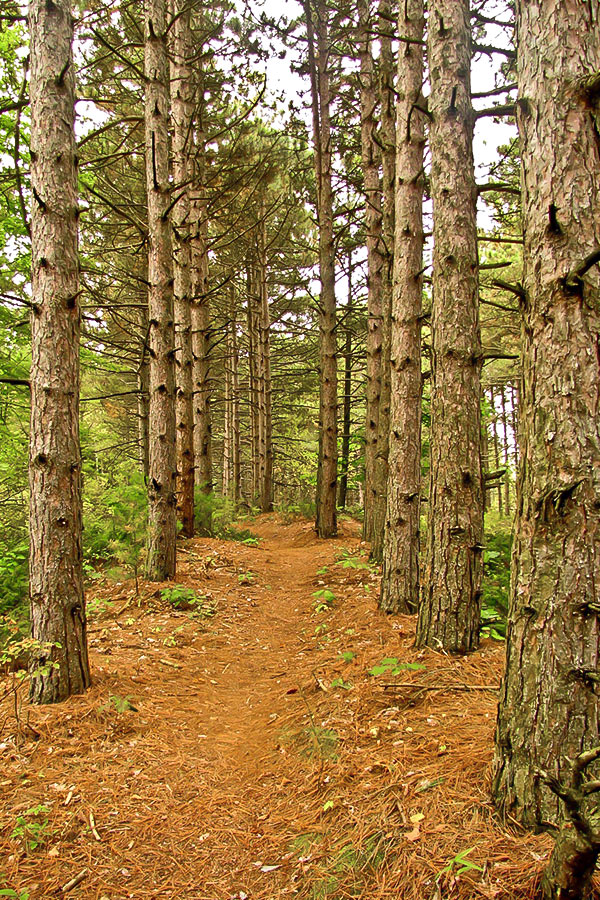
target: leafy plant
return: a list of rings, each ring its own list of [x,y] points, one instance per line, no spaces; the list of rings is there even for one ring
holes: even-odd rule
[[[176,585],[171,587],[161,589],[160,594],[162,599],[178,610],[190,610],[193,616],[197,618],[208,618],[215,615],[216,609],[214,602],[205,596],[196,595],[193,589],[180,585]]]
[[[52,835],[55,831],[49,826],[48,819],[49,808],[42,804],[30,808],[22,815],[17,817],[15,826],[11,834],[12,838],[19,839],[23,845],[27,853],[29,853],[42,846]],[[12,896],[9,894],[4,896]]]
[[[107,712],[113,709],[118,713],[122,714],[129,711],[133,712],[137,712],[138,710],[131,701],[132,700],[131,695],[123,697],[116,695],[109,695],[107,703],[100,706],[99,709],[100,712]]]
[[[482,586],[481,637],[490,637],[496,640],[504,640],[506,636],[506,622],[508,610],[508,598],[510,583],[510,561],[512,538],[509,531],[498,530],[494,533],[486,535],[487,548],[484,552],[484,577]]]
[[[314,610],[317,614],[323,612],[331,608],[336,598],[332,591],[328,589],[320,589],[312,593],[312,595],[315,599]]]
[[[335,565],[338,565],[344,568],[370,570],[370,564],[362,559],[356,554],[346,548],[343,548],[338,555]]]
[[[238,583],[241,585],[250,585],[254,584],[255,576],[253,572],[249,571],[242,573],[238,574]]]
[[[448,864],[440,871],[438,878],[442,875],[451,873],[457,876],[467,871],[474,870],[483,872],[483,868],[480,866],[472,862],[466,858],[475,848],[471,847],[456,854],[454,858],[450,860]]]
[[[427,669],[424,664],[417,663],[399,662],[398,658],[392,657],[382,659],[379,663],[367,671],[369,675],[378,676],[383,674],[396,675],[403,671],[417,671]]]
[[[334,689],[339,687],[345,690],[350,690],[352,687],[351,683],[347,682],[340,676],[339,676],[332,680],[331,684],[331,688]]]
[[[352,651],[344,651],[340,653],[340,657],[342,658],[344,662],[348,663],[352,661],[355,657],[356,654]]]

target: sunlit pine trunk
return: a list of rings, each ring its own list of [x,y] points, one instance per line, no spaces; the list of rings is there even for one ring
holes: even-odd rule
[[[259,323],[257,313],[256,293],[257,287],[253,263],[251,257],[247,262],[247,326],[248,348],[248,393],[250,424],[250,438],[251,502],[257,502],[260,492],[260,413],[259,409],[260,399],[259,374]]]
[[[145,142],[149,243],[148,268],[149,294],[149,484],[148,551],[146,565],[148,578],[157,581],[173,579],[176,568],[176,478],[173,272],[170,206],[168,119],[170,99],[166,28],[166,6],[164,0],[145,0]]]
[[[185,5],[186,0],[172,0],[171,15],[173,22],[170,32],[170,58],[173,134],[172,146],[175,201],[171,215],[173,235],[174,299],[176,357],[176,436],[177,458],[177,510],[183,536],[193,537],[194,531],[193,356],[192,350],[190,212],[190,185],[193,166],[191,159],[193,110],[194,95],[190,62],[192,54],[189,6]]]
[[[431,190],[433,201],[434,233],[432,330],[432,382],[430,447],[431,473],[430,482],[426,574],[417,627],[416,643],[457,653],[475,649],[479,642],[483,541],[483,516],[484,494],[481,458],[481,348],[479,313],[476,213],[477,188],[475,184],[472,140],[474,119],[470,93],[471,33],[469,0],[432,0],[429,9],[428,57],[431,89],[429,98],[431,162]]]
[[[329,63],[328,10],[323,0],[316,0],[314,25],[310,0],[304,0],[307,29],[312,102],[319,243],[319,267],[321,286],[319,301],[319,441],[316,504],[316,530],[319,537],[326,538],[337,535],[336,501],[337,497],[337,355],[335,277],[335,254],[333,224],[332,158],[331,141]]]
[[[203,75],[202,70],[196,74],[195,92],[196,108],[194,136],[195,151],[192,189],[190,193],[190,226],[192,285],[192,326],[194,445],[195,485],[203,494],[210,494],[213,488],[212,457],[211,368],[211,312],[209,288],[208,221],[206,174],[206,142],[203,119],[204,113],[204,98]],[[198,522],[199,527],[205,528],[206,523]]]
[[[341,510],[345,510],[347,501],[348,480],[350,449],[351,427],[351,410],[352,376],[353,367],[352,350],[351,316],[353,308],[353,285],[352,281],[353,269],[352,252],[351,248],[348,252],[348,290],[345,320],[345,333],[343,357],[344,361],[344,384],[342,422],[342,434],[340,464],[340,474],[338,494],[338,505]]]
[[[419,571],[421,469],[421,399],[422,393],[421,340],[423,243],[423,196],[424,180],[423,165],[425,134],[424,114],[416,107],[422,104],[424,53],[421,43],[424,32],[424,0],[407,0],[399,15],[399,33],[408,40],[399,44],[398,59],[396,186],[394,270],[390,333],[390,377],[391,397],[386,522],[384,540],[380,608],[390,613],[411,613],[417,611],[420,584]]]
[[[363,536],[366,541],[373,541],[377,501],[376,466],[379,436],[379,416],[382,382],[383,311],[382,298],[383,243],[382,236],[382,201],[380,175],[381,152],[378,140],[376,115],[379,100],[372,51],[372,34],[374,23],[371,13],[371,0],[358,0],[358,45],[360,64],[361,165],[363,177],[363,191],[365,199],[365,231],[367,258],[367,312],[366,367],[365,468],[364,490],[365,494]]]
[[[267,257],[265,210],[264,202],[261,206],[261,222],[258,245],[258,272],[259,304],[258,314],[259,320],[259,342],[262,400],[260,406],[262,421],[260,431],[261,436],[260,457],[260,507],[262,512],[270,512],[273,508],[273,454],[272,431],[272,399],[270,345],[270,319],[267,272],[268,262]]]
[[[371,542],[371,559],[382,562],[385,529],[388,469],[390,412],[390,372],[391,312],[393,280],[395,216],[396,95],[394,73],[394,55],[392,43],[395,31],[391,21],[391,10],[389,0],[381,0],[378,11],[380,39],[379,90],[381,109],[381,143],[383,210],[382,221],[382,257],[381,300],[382,322],[381,375],[377,447],[373,477],[373,522]]]
[[[600,547],[600,371],[598,359],[600,271],[600,139],[598,134],[600,81],[599,3],[530,1],[517,3],[518,63],[518,121],[522,159],[524,250],[523,344],[519,420],[520,458],[508,625],[506,674],[502,686],[496,740],[493,792],[497,808],[512,819],[533,827],[562,818],[561,804],[536,774],[540,768],[565,781],[571,758],[598,744],[599,718],[598,698]]]
[[[29,7],[31,70],[31,164],[32,312],[31,417],[29,471],[30,499],[30,605],[32,638],[39,643],[32,652],[30,699],[36,703],[58,702],[85,690],[90,684],[82,562],[81,453],[79,439],[79,355],[80,321],[79,289],[77,165],[74,127],[75,77],[72,54],[73,22],[69,2],[32,0]]]

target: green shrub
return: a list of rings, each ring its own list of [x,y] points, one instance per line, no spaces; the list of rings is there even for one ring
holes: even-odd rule
[[[481,633],[483,637],[491,637],[497,640],[503,640],[506,636],[506,624],[510,583],[510,562],[512,543],[512,535],[510,531],[500,529],[492,533],[486,533],[486,548],[484,552],[484,575],[482,589]]]
[[[119,570],[123,569],[137,578],[145,553],[147,526],[147,491],[141,473],[133,473],[117,484],[107,485],[100,480],[94,481],[86,495],[84,507],[84,563],[87,568],[87,574],[91,575],[99,563],[116,565]]]

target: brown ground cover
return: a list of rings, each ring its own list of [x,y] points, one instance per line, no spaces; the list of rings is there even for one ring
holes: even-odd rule
[[[318,541],[309,522],[262,516],[250,526],[260,541],[257,546],[200,538],[180,543],[178,582],[216,606],[209,619],[170,607],[157,585],[142,583],[136,600],[132,584],[95,586],[89,593],[94,611],[90,632],[94,685],[87,694],[54,708],[14,708],[10,692],[0,704],[0,887],[29,892],[29,900],[64,896],[106,900],[154,898],[168,900],[274,900],[288,896],[316,900],[427,900],[437,898],[532,898],[552,841],[497,822],[487,796],[498,687],[505,647],[485,640],[479,652],[463,658],[413,650],[414,621],[410,617],[387,618],[376,610],[378,576],[367,564],[357,524],[345,519],[336,541]],[[0,683],[0,697],[11,688],[9,676]],[[47,812],[26,813],[41,805]]]

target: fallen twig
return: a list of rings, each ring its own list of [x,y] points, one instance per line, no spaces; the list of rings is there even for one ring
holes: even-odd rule
[[[63,885],[61,889],[61,893],[66,893],[70,891],[75,887],[81,883],[86,877],[89,871],[87,867],[82,870],[75,876]]]

